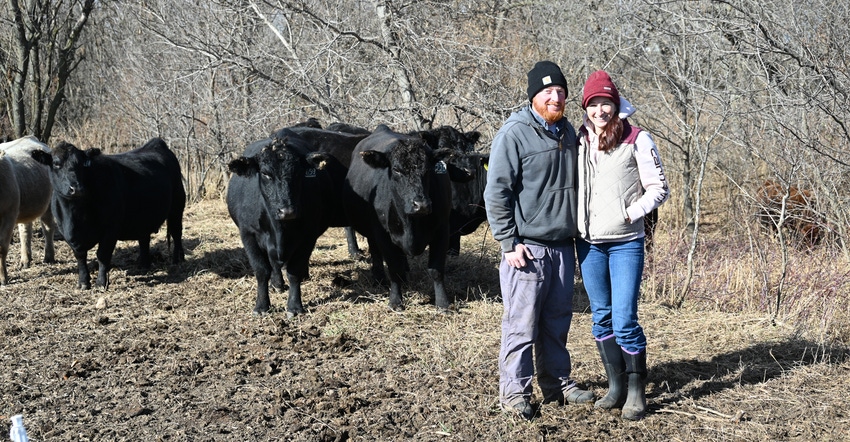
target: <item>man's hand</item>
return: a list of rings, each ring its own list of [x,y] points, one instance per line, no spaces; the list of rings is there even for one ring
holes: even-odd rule
[[[533,261],[534,257],[530,250],[522,243],[517,243],[514,248],[514,251],[505,253],[504,257],[509,266],[519,269],[525,267],[528,259]]]

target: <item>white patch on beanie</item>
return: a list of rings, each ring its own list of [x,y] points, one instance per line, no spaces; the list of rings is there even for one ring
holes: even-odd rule
[[[547,85],[552,83],[551,76],[548,76],[543,77],[542,80],[543,85]]]

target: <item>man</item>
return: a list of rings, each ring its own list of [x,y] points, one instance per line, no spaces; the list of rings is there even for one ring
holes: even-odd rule
[[[504,308],[499,362],[500,382],[499,394],[502,408],[517,413],[529,421],[536,412],[530,401],[535,367],[544,402],[585,403],[593,401],[593,393],[581,389],[570,379],[571,363],[566,343],[572,317],[575,263],[574,237],[577,233],[577,158],[576,131],[564,116],[567,87],[566,80],[557,64],[550,61],[539,61],[528,73],[528,96],[530,103],[510,116],[496,135],[491,146],[487,184],[484,195],[488,220],[495,239],[501,244],[500,282]]]

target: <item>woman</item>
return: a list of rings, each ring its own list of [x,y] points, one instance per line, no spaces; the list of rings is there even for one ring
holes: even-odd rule
[[[585,114],[579,136],[579,238],[575,244],[583,280],[591,305],[593,324],[592,331],[609,380],[609,389],[606,395],[595,403],[596,408],[609,409],[622,406],[622,418],[630,420],[644,418],[646,406],[645,390],[646,376],[646,338],[638,321],[637,306],[644,262],[644,216],[668,199],[669,191],[657,149],[650,133],[629,124],[627,118],[636,110],[622,97],[607,72],[598,71],[591,74],[584,86],[582,104]]]

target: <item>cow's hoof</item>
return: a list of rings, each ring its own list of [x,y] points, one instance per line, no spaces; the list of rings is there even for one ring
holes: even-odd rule
[[[399,313],[404,311],[404,306],[401,304],[391,304],[390,303],[389,308],[391,311]]]
[[[253,309],[252,314],[255,316],[264,316],[268,314],[269,314],[270,308],[257,308]]]
[[[286,313],[287,319],[291,319],[297,316],[306,314],[306,309],[305,311],[302,307],[297,309],[287,309]]]
[[[452,309],[450,305],[446,307],[437,307],[437,313],[449,315],[457,313],[454,309]]]

